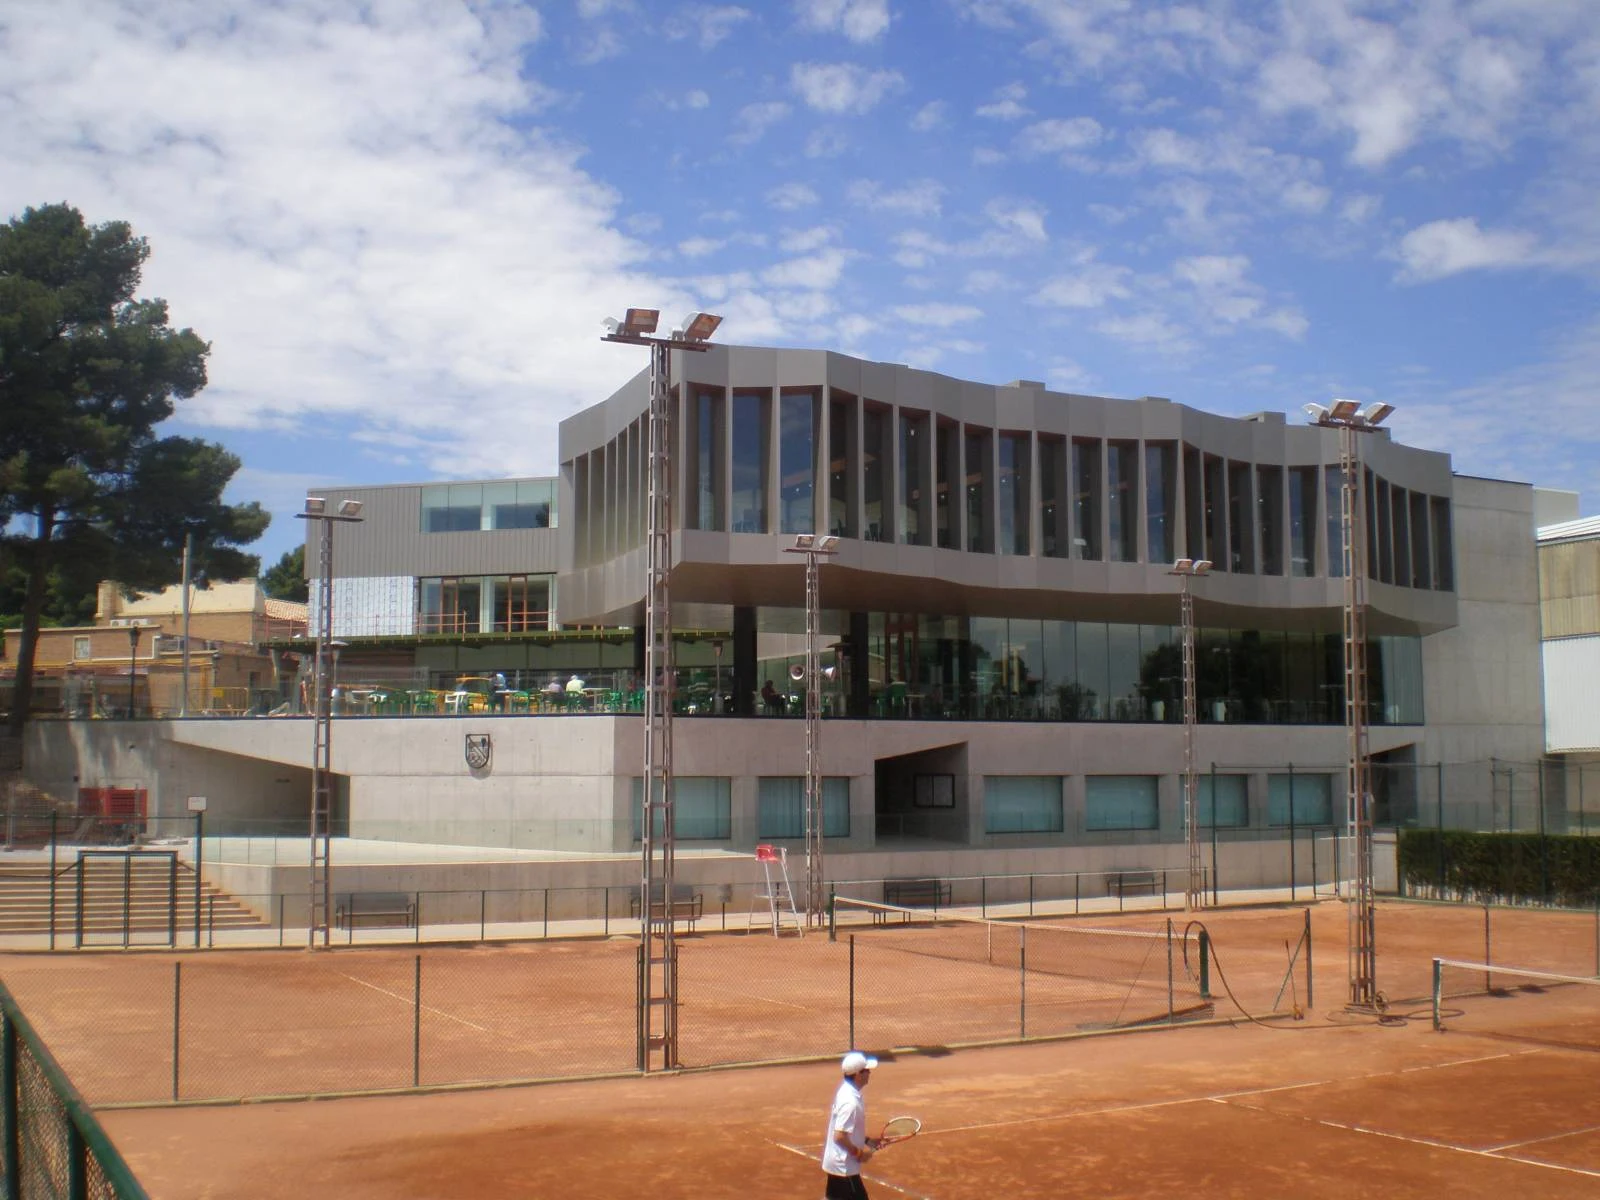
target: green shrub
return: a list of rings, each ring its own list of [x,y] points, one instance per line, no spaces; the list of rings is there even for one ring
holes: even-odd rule
[[[1594,907],[1600,904],[1600,839],[1573,836],[1421,829],[1400,830],[1398,848],[1399,874],[1402,892],[1448,899],[1491,902],[1554,904],[1566,907]]]

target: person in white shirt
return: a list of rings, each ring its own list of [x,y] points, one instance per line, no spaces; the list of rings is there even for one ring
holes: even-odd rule
[[[871,1071],[878,1066],[878,1060],[857,1051],[850,1051],[841,1060],[842,1079],[833,1100],[822,1156],[822,1166],[826,1176],[825,1200],[867,1200],[867,1192],[861,1177],[862,1164],[872,1156],[874,1149],[866,1133],[866,1114],[862,1091],[869,1082]]]

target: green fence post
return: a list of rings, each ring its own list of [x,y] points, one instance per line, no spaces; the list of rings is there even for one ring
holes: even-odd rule
[[[1019,1037],[1024,1040],[1027,1036],[1026,1007],[1026,926],[1021,926],[1018,931],[1019,935]]]
[[[1166,922],[1167,976],[1168,1010],[1168,1018],[1169,1024],[1175,1022],[1174,966],[1173,949],[1172,939],[1173,935],[1173,921],[1169,917]]]
[[[421,978],[422,974],[421,967],[422,956],[418,952],[414,960],[413,1048],[413,1072],[412,1087],[420,1087],[421,1008],[420,1000]]]
[[[68,1157],[67,1200],[88,1200],[87,1164],[88,1148],[82,1132],[69,1116],[66,1129],[67,1137]]]
[[[856,1045],[855,998],[855,935],[851,934],[848,940],[848,1016],[849,1034],[848,1043],[851,1048]]]
[[[1445,838],[1444,805],[1444,767],[1442,761],[1436,764],[1437,807],[1438,815],[1437,823],[1438,837],[1438,899],[1444,899],[1446,894],[1447,868]]]
[[[1432,964],[1432,1019],[1433,1029],[1437,1032],[1442,1030],[1441,1015],[1442,961],[1438,958],[1434,958]]]
[[[1202,926],[1199,935],[1198,947],[1199,967],[1199,991],[1201,1000],[1209,1000],[1211,996],[1209,979],[1210,971],[1209,963],[1210,951],[1210,938],[1207,930]]]
[[[172,1060],[172,1098],[174,1102],[178,1101],[180,1092],[181,975],[182,961],[174,961],[173,997]]]
[[[1294,765],[1291,761],[1288,765],[1289,788],[1288,819],[1289,839],[1289,864],[1291,903],[1296,899],[1295,829],[1296,816],[1295,809],[1295,776]]]
[[[51,818],[50,848],[49,915],[49,949],[54,950],[56,946],[57,889],[57,849],[58,845],[57,822],[57,814],[52,807]],[[1581,788],[1581,770],[1580,772],[1580,790]],[[19,1194],[13,1191],[11,1195]]]
[[[4,1195],[9,1198],[21,1198],[20,1163],[20,1099],[18,1069],[18,1031],[8,1013],[0,1012],[0,1118],[4,1118],[0,1131],[0,1149],[4,1164]]]
[[[1309,1011],[1314,1008],[1313,973],[1312,950],[1313,943],[1310,910],[1306,909],[1304,914],[1305,963],[1306,981],[1306,1007]]]

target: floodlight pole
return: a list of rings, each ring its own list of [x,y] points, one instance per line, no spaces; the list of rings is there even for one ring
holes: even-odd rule
[[[638,1070],[671,1069],[679,1065],[677,1045],[678,979],[673,898],[675,875],[675,834],[672,751],[672,717],[675,682],[670,595],[673,498],[671,492],[672,427],[671,352],[675,349],[702,353],[721,318],[694,313],[669,337],[653,337],[659,316],[656,310],[629,309],[625,321],[607,321],[610,332],[601,340],[648,346],[651,352],[647,438],[647,593],[645,603],[645,725],[642,800],[640,924],[636,1053]]]
[[[1394,408],[1378,403],[1361,412],[1352,401],[1335,401],[1332,410],[1307,405],[1316,425],[1339,429],[1341,482],[1341,549],[1344,590],[1343,632],[1345,709],[1347,740],[1347,826],[1351,856],[1348,948],[1349,1006],[1373,1010],[1384,1004],[1376,982],[1375,893],[1373,872],[1371,767],[1368,735],[1367,610],[1367,552],[1363,504],[1364,490],[1357,434],[1373,432]]]
[[[1206,560],[1179,559],[1168,573],[1179,578],[1180,598],[1184,743],[1183,801],[1188,863],[1185,908],[1190,912],[1205,908],[1205,880],[1199,828],[1198,781],[1195,751],[1197,716],[1197,680],[1195,646],[1194,601],[1189,580],[1206,575],[1212,564]],[[1213,828],[1216,821],[1216,797],[1213,789]]]
[[[337,522],[359,523],[360,502],[346,501],[340,505],[341,512],[328,512],[325,498],[307,497],[306,510],[296,516],[319,526],[318,581],[318,608],[315,637],[312,778],[309,835],[308,914],[308,949],[317,949],[319,932],[323,948],[331,943],[331,816],[332,802],[331,729],[332,725],[330,651],[337,653],[332,637],[333,581],[333,526]]]
[[[806,860],[805,903],[808,926],[821,928],[827,921],[824,847],[823,764],[820,749],[822,675],[819,656],[820,596],[819,559],[837,553],[834,537],[801,534],[786,552],[803,554],[805,558],[805,769],[805,850]]]

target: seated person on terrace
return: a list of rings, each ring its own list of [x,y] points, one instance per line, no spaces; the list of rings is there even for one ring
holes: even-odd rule
[[[544,694],[553,697],[558,697],[562,694],[563,688],[561,682],[556,678],[552,678],[543,689]]]
[[[581,695],[585,689],[585,682],[578,674],[574,673],[567,682],[565,686],[565,691],[568,696]]]
[[[775,689],[773,682],[770,678],[765,681],[761,690],[761,695],[765,706],[768,711],[774,713],[781,713],[785,705],[784,699]]]

